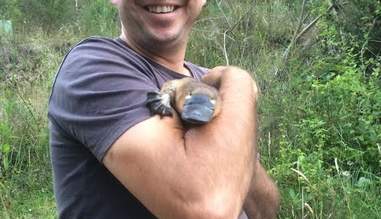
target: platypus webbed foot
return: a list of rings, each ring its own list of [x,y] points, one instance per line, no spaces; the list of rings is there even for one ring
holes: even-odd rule
[[[161,116],[172,116],[172,109],[170,103],[170,99],[171,101],[170,95],[165,93],[163,94],[159,92],[148,92],[147,94],[147,98],[146,103],[152,114],[158,114]]]
[[[190,95],[185,98],[185,101],[183,107],[183,111],[181,112],[181,116],[182,120],[188,123],[197,125],[201,125],[209,122],[212,118],[214,113],[215,107],[215,100],[212,100],[209,95],[199,94],[193,94],[195,95]]]

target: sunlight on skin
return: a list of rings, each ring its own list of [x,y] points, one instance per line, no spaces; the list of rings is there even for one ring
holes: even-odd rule
[[[111,3],[115,5],[119,5],[121,0],[110,0]]]

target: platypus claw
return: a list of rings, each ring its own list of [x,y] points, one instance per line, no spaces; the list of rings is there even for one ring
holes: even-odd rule
[[[170,105],[170,98],[169,94],[163,94],[159,92],[149,92],[148,91],[147,96],[146,104],[150,110],[152,114],[157,114],[161,116],[172,116],[172,109]]]

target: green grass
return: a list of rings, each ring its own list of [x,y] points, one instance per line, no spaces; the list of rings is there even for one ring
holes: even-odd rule
[[[56,212],[54,198],[51,185],[52,180],[50,174],[50,167],[45,170],[37,170],[32,174],[21,173],[20,175],[14,176],[9,180],[2,182],[0,190],[2,195],[1,200],[0,217],[5,219],[10,218],[56,218]],[[45,176],[41,175],[45,174]]]

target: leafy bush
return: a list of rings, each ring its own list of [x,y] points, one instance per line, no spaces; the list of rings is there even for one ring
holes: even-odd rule
[[[271,149],[272,155],[264,158],[265,163],[272,167],[271,171],[282,189],[283,210],[290,209],[293,217],[311,216],[321,218],[352,218],[357,216],[375,218],[379,215],[379,201],[381,181],[381,122],[380,118],[381,100],[380,66],[381,61],[380,44],[375,47],[375,38],[380,22],[379,10],[372,10],[379,7],[376,1],[367,1],[357,5],[350,3],[342,5],[336,10],[322,17],[317,25],[318,31],[317,42],[309,52],[296,47],[283,71],[288,75],[288,79],[273,83],[274,87],[266,93],[261,105],[262,121],[262,132],[270,135],[271,139],[266,136],[261,138],[262,151],[267,155]],[[328,7],[324,6],[312,6],[312,11],[316,16]],[[282,217],[288,218],[290,213],[281,212]],[[369,204],[358,202],[362,199],[367,200]],[[360,192],[361,188],[366,189],[367,193]],[[348,16],[353,12],[357,16]],[[277,145],[273,149],[268,145]],[[361,9],[365,6],[366,10]]]

